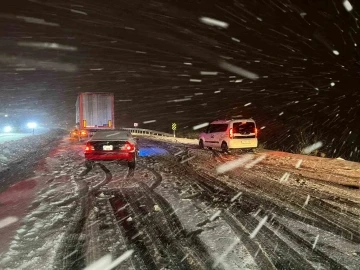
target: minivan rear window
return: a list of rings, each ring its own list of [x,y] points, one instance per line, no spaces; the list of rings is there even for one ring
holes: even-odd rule
[[[238,133],[243,135],[247,135],[253,133],[255,133],[255,123],[253,122],[236,122],[238,123],[233,123],[233,133]]]
[[[211,124],[208,126],[207,133],[224,132],[227,130],[228,124]]]

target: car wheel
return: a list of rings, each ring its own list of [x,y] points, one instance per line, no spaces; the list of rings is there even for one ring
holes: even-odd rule
[[[94,165],[94,162],[92,161],[86,160],[85,163],[85,167],[88,169],[92,169]]]
[[[200,149],[204,149],[204,144],[202,138],[199,142],[199,145]]]
[[[128,161],[128,165],[129,169],[135,169],[136,165],[136,161],[134,160],[129,162]]]
[[[212,147],[208,147],[209,150],[212,150]]]
[[[136,166],[136,158],[137,160],[136,155],[137,157],[136,153],[133,160],[128,162],[128,166],[130,170],[131,169],[134,170]]]
[[[228,153],[228,146],[226,142],[223,142],[221,145],[222,152],[224,153]]]

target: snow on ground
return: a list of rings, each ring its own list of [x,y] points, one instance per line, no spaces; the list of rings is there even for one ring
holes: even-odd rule
[[[174,143],[192,145],[198,145],[198,140],[196,139],[181,138],[175,137],[156,136],[154,134],[153,136],[149,135],[140,135],[141,137],[145,137],[155,141],[160,141]],[[135,136],[139,136],[139,134],[135,134]]]
[[[74,213],[79,207],[78,191],[79,191],[75,178],[84,168],[79,164],[83,157],[78,154],[82,150],[76,151],[81,146],[75,146],[69,151],[67,142],[63,141],[43,162],[42,166],[34,172],[36,177],[16,183],[0,194],[0,202],[1,206],[0,219],[10,215],[19,217],[19,221],[11,226],[6,227],[1,229],[2,236],[0,237],[2,245],[0,259],[0,269],[51,269],[56,260],[57,252],[62,244],[64,236],[72,222]],[[52,137],[48,134],[34,139],[32,143],[38,143],[39,148],[44,141],[51,140]],[[30,143],[28,140],[24,143]],[[7,241],[11,241],[8,245]]]
[[[58,138],[62,131],[54,130],[47,133],[40,135],[22,136],[13,135],[14,140],[9,140],[5,143],[0,143],[0,172],[4,170],[13,162],[19,161],[24,158],[29,154],[45,146]],[[0,140],[2,138],[0,134]],[[8,139],[8,136],[4,136]]]
[[[262,165],[274,168],[281,168],[292,174],[295,174],[300,176],[313,178],[320,181],[336,183],[342,185],[347,185],[356,187],[360,187],[360,163],[348,161],[338,158],[325,158],[308,155],[294,154],[285,152],[265,150],[263,149],[257,149],[254,158],[258,158],[263,155],[267,155],[261,162]],[[198,145],[198,140],[196,139],[179,138],[156,136],[148,136],[151,140],[183,144],[188,145]],[[231,159],[241,158],[235,153],[232,157],[227,157]],[[206,150],[208,158],[212,156],[212,152],[207,150]],[[199,151],[194,150],[196,155],[204,155]],[[238,152],[237,150],[233,152]]]
[[[30,133],[1,133],[0,136],[0,144],[10,141],[14,141],[28,136],[32,136],[32,134]]]
[[[201,201],[194,198],[189,198],[189,193],[181,188],[178,184],[185,181],[186,174],[183,175],[173,172],[171,168],[160,168],[165,164],[155,162],[155,163],[148,162],[148,166],[152,167],[162,175],[162,183],[154,190],[163,197],[172,207],[187,232],[198,234],[200,240],[204,243],[215,262],[219,259],[218,264],[225,269],[259,269],[251,256],[238,237],[226,223],[221,218],[217,218],[219,214],[218,209],[210,208]],[[209,224],[202,226],[198,225],[205,222]],[[233,244],[234,244],[230,251],[226,250]]]

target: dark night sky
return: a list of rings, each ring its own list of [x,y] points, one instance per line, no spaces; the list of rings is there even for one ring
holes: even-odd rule
[[[29,109],[48,114],[48,120],[55,122],[64,121],[75,122],[75,101],[77,93],[91,91],[105,91],[114,92],[116,96],[116,125],[131,126],[133,122],[157,120],[150,124],[141,124],[146,128],[169,131],[171,122],[177,122],[181,129],[188,129],[197,124],[220,118],[237,116],[252,117],[257,121],[259,126],[267,126],[262,131],[262,140],[267,142],[269,147],[295,150],[300,129],[309,134],[315,132],[314,139],[324,140],[326,152],[358,160],[360,155],[357,146],[360,142],[359,132],[359,74],[360,68],[358,43],[360,47],[357,2],[349,0],[355,7],[351,12],[346,10],[342,0],[233,0],[212,1],[208,0],[112,1],[108,0],[46,1],[35,0],[23,1],[3,1],[0,19],[2,37],[0,59],[0,106],[2,112],[17,109]],[[219,64],[222,60],[257,74],[260,78],[252,80],[222,69]],[[227,29],[208,25],[200,21],[200,17],[209,17],[228,23]],[[217,75],[202,75],[201,71],[217,72]]]

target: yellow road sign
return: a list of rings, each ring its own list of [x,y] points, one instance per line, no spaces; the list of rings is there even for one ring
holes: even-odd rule
[[[176,123],[172,123],[172,130],[175,131],[177,127]]]

